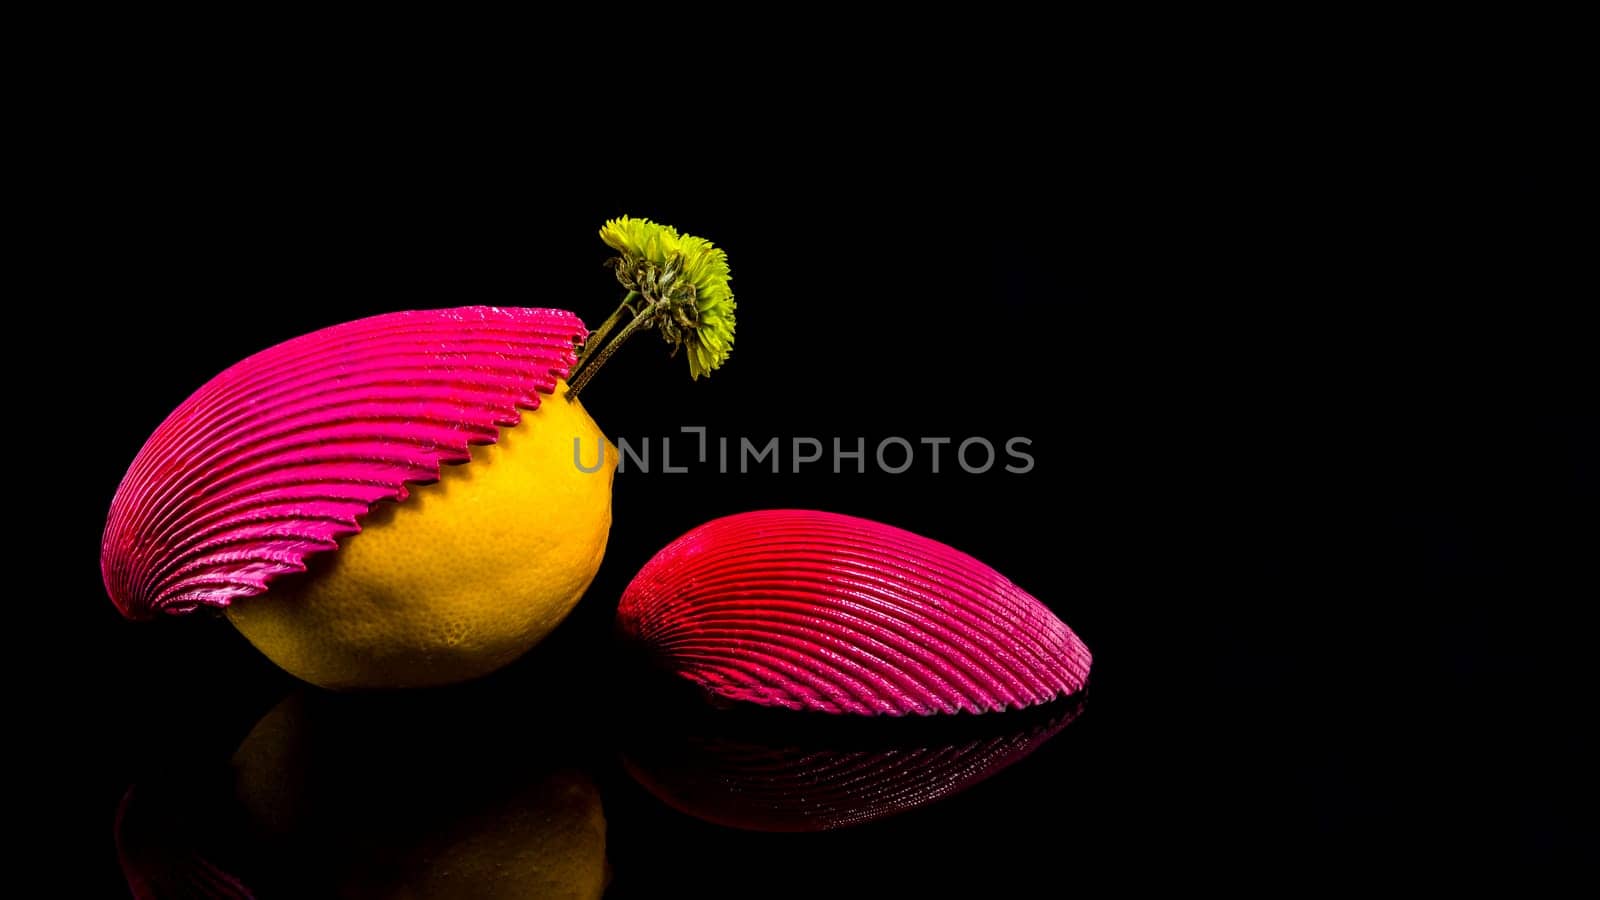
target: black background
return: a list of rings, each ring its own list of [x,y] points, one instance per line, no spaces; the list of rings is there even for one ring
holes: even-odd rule
[[[1078,880],[1172,883],[1314,881],[1401,866],[1428,873],[1551,866],[1593,849],[1591,702],[1579,687],[1590,653],[1576,613],[1593,602],[1594,417],[1581,374],[1593,364],[1567,176],[1538,143],[1516,155],[1399,141],[1380,123],[1343,136],[1297,125],[1246,136],[1174,125],[1145,134],[1110,128],[1069,147],[1042,129],[820,134],[807,126],[731,143],[738,167],[690,158],[644,166],[628,154],[591,174],[535,161],[541,140],[453,147],[444,166],[419,150],[334,149],[305,134],[275,144],[245,129],[130,154],[94,174],[71,231],[94,251],[60,270],[55,295],[91,393],[73,393],[50,445],[52,508],[51,664],[40,673],[51,833],[77,858],[72,870],[114,896],[113,810],[127,784],[198,761],[217,761],[293,685],[218,619],[123,623],[103,593],[96,558],[105,509],[125,466],[167,412],[217,370],[262,347],[321,326],[392,309],[482,304],[564,306],[597,323],[617,296],[595,228],[624,212],[670,222],[727,247],[739,303],[738,345],[727,367],[698,383],[650,337],[620,354],[583,397],[611,438],[667,435],[689,424],[734,437],[1031,437],[1032,473],[931,474],[925,457],[906,475],[807,472],[619,476],[610,546],[598,580],[547,656],[576,659],[584,678],[525,678],[529,728],[555,693],[589,711],[577,739],[605,790],[615,891],[636,897],[678,886],[708,893],[995,889]],[[618,773],[609,747],[633,696],[627,682],[596,664],[620,588],[657,547],[702,521],[746,508],[809,506],[876,518],[948,542],[995,566],[1059,612],[1096,653],[1086,712],[1035,756],[969,794],[889,822],[824,836],[754,836],[703,825],[662,808]]]

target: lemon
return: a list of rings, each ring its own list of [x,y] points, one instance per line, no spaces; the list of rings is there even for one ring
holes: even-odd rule
[[[300,679],[330,689],[417,687],[453,683],[481,676],[514,660],[547,635],[568,614],[590,584],[603,557],[611,521],[611,489],[617,454],[589,415],[559,380],[554,392],[491,445],[473,447],[469,464],[444,467],[436,484],[414,487],[405,502],[379,504],[361,521],[362,531],[342,540],[338,550],[313,557],[308,572],[277,580],[266,594],[232,603],[226,613],[237,629],[270,660]]]

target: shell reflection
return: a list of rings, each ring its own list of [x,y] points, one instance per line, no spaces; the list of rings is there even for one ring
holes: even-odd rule
[[[702,820],[744,830],[789,832],[830,830],[865,823],[920,807],[969,789],[1032,753],[1074,720],[1082,710],[1081,698],[1059,707],[1020,717],[982,717],[978,724],[916,737],[861,739],[843,731],[820,737],[797,733],[755,735],[748,729],[689,729],[669,735],[658,732],[637,742],[624,756],[624,767],[640,785],[671,807]]]

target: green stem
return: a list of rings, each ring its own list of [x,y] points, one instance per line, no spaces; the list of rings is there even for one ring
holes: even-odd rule
[[[639,296],[638,291],[629,291],[625,296],[618,307],[587,339],[583,350],[578,359],[578,365],[575,369],[582,366],[585,360],[600,346],[604,339],[615,326],[625,310],[632,312],[631,302]]]
[[[652,308],[647,307],[645,312],[636,316],[627,326],[590,361],[577,372],[569,383],[568,397],[576,397],[593,376],[616,351],[634,334],[643,326],[655,324],[655,314]]]

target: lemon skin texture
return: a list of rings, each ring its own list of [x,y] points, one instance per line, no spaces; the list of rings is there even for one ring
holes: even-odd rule
[[[312,558],[307,572],[281,578],[263,595],[234,602],[226,611],[234,626],[269,659],[298,678],[330,690],[437,686],[476,678],[508,664],[549,634],[573,608],[592,580],[603,557],[611,521],[611,489],[617,454],[589,415],[559,380],[553,394],[542,397],[538,410],[523,412],[519,425],[502,430],[496,444],[472,447],[470,463],[443,467],[437,483],[415,487],[402,503],[379,503],[361,521],[362,531],[343,539],[339,549]],[[585,466],[593,467],[601,446],[605,457],[597,471],[585,472],[575,461],[575,439]]]

